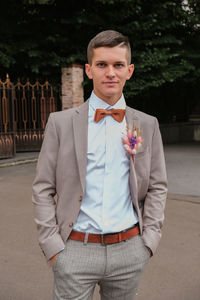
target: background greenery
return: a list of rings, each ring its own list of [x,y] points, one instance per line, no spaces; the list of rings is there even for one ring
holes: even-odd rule
[[[0,2],[0,75],[3,79],[8,72],[13,81],[20,77],[23,81],[28,77],[32,80],[38,79],[43,80],[47,79],[54,84],[60,83],[60,74],[61,66],[65,66],[74,62],[84,64],[86,60],[86,50],[89,40],[97,33],[106,29],[114,29],[121,32],[129,37],[132,48],[132,61],[135,65],[135,72],[133,78],[126,84],[125,93],[127,102],[131,106],[157,116],[161,122],[186,121],[199,102],[200,66],[200,0],[181,1],[177,0],[170,1],[162,0],[98,0],[76,1],[42,0],[38,1],[30,0],[18,1],[9,0]],[[91,89],[91,83],[85,78],[84,86],[86,98],[89,94]]]

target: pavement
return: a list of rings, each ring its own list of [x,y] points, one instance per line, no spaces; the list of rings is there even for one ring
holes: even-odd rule
[[[144,272],[136,300],[200,300],[200,294],[200,180],[200,142],[195,144],[169,145],[164,146],[169,185],[169,190],[165,214],[166,215],[162,239],[156,254],[150,260]],[[1,203],[0,220],[0,300],[52,300],[53,277],[52,271],[46,262],[38,244],[36,227],[33,220],[33,208],[31,200],[31,187],[35,173],[36,163],[39,153],[18,153],[14,159],[6,159],[0,160],[0,199]],[[99,300],[98,288],[96,288],[93,300]]]

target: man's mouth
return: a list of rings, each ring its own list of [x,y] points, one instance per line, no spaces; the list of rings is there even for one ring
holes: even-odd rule
[[[117,84],[119,82],[111,81],[107,81],[105,82],[102,83],[109,86],[113,86]]]

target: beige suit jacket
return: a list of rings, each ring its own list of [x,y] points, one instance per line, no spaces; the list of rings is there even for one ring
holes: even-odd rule
[[[35,221],[37,225],[39,233],[39,243],[48,261],[54,255],[62,250],[75,222],[79,212],[82,198],[84,194],[85,186],[87,159],[88,106],[88,100],[81,106],[64,111],[50,114],[45,132],[45,136],[39,157],[36,175],[33,185],[33,201],[35,209]],[[161,229],[164,218],[164,212],[167,190],[167,184],[165,164],[161,137],[157,120],[153,117],[131,108],[127,106],[125,118],[130,127],[134,123],[141,128],[144,141],[133,162],[132,157],[130,160],[130,188],[133,205],[138,215],[139,219],[140,231],[145,243],[154,253],[161,237]]]

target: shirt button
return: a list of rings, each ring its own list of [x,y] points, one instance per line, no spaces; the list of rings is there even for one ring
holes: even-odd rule
[[[73,222],[70,222],[69,225],[69,227],[73,227]]]
[[[79,200],[81,202],[83,197],[81,196],[83,195],[80,195]]]

